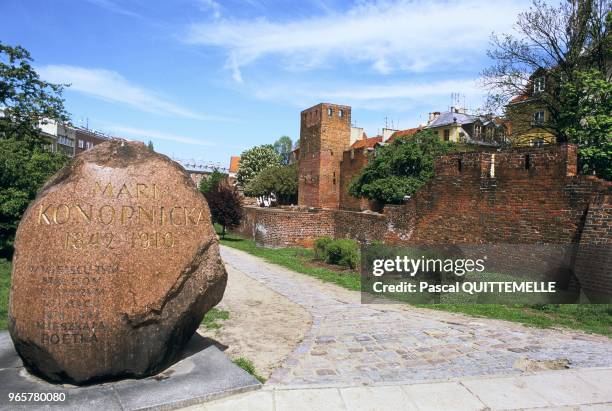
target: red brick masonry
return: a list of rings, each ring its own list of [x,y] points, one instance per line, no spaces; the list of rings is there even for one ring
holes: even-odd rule
[[[240,232],[255,239],[260,246],[283,247],[295,245],[311,246],[316,238],[326,235],[338,238],[352,238],[362,241],[380,240],[393,244],[574,244],[579,252],[567,256],[582,286],[612,292],[610,240],[612,236],[612,183],[589,176],[577,176],[577,148],[571,144],[538,148],[518,148],[491,153],[480,152],[443,156],[437,159],[435,177],[402,206],[385,206],[383,214],[338,210],[318,209],[311,212],[279,209],[248,208]]]

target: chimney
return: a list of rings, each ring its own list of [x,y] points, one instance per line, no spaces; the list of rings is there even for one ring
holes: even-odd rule
[[[382,133],[382,141],[385,142],[398,130],[391,129],[387,128],[383,128]]]
[[[440,112],[436,111],[437,112],[433,112],[429,113],[428,124],[427,122],[428,126],[430,124],[437,119],[440,114]]]

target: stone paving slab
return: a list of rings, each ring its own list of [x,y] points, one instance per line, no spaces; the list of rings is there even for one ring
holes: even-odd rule
[[[249,374],[234,364],[216,347],[203,338],[197,335],[191,340],[182,359],[155,376],[138,380],[134,379],[82,387],[52,384],[31,375],[24,368],[6,331],[1,331],[0,336],[0,410],[122,410],[170,410],[260,388],[261,384]],[[65,393],[65,401],[49,402],[9,402],[8,393]]]
[[[305,308],[312,316],[313,322],[311,330],[286,360],[272,375],[267,384],[282,387],[311,387],[350,386],[383,383],[413,383],[417,381],[446,380],[450,378],[490,375],[521,375],[526,372],[518,365],[529,361],[537,364],[547,361],[556,361],[570,368],[612,367],[612,340],[607,337],[565,330],[531,328],[515,323],[418,308],[402,304],[361,304],[360,292],[350,291],[305,275],[296,273],[235,249],[221,247],[221,254],[225,263]]]
[[[490,411],[503,410],[608,411],[612,409],[612,394],[609,389],[601,391],[599,386],[585,384],[582,380],[582,370],[565,370],[561,371],[547,371],[529,375],[509,377],[464,377],[454,381],[438,382],[423,382],[407,385],[379,385],[337,388],[313,388],[289,389],[280,387],[265,386],[263,390],[239,395],[187,408],[183,411],[283,411],[288,410],[329,411],[442,411],[446,410],[459,411]],[[612,369],[596,369],[588,371],[592,376],[608,383],[612,382],[606,379],[612,373]],[[557,395],[556,387],[578,387],[571,390],[575,397],[569,400],[566,395]],[[554,381],[550,390],[544,386],[530,387],[534,378],[544,381]]]

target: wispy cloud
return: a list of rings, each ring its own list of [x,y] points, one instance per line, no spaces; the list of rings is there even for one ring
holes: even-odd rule
[[[143,16],[124,7],[118,4],[111,0],[85,0],[88,2],[111,12],[131,17],[139,18],[143,18]]]
[[[132,83],[117,72],[98,68],[88,68],[65,65],[49,65],[38,68],[41,77],[48,81],[56,83],[70,84],[69,90],[80,92],[109,102],[125,104],[139,110],[147,112],[201,120],[232,121],[231,119],[198,113],[173,102],[150,90]]]
[[[406,110],[418,103],[424,103],[428,101],[438,101],[449,96],[452,91],[464,95],[468,101],[476,101],[480,100],[484,92],[479,86],[478,80],[467,78],[463,79],[447,79],[415,82],[401,81],[383,84],[361,84],[357,87],[348,85],[342,86],[332,86],[328,84],[324,87],[312,84],[258,84],[248,89],[253,95],[262,100],[279,101],[298,107],[305,107],[320,101],[331,101],[374,110],[386,110],[393,106],[394,111],[402,111],[402,105]]]
[[[212,13],[212,17],[218,20],[221,16],[221,7],[219,3],[218,3],[214,0],[199,0],[200,6],[201,9],[205,11],[209,11]]]
[[[491,31],[509,30],[516,14],[524,7],[525,0],[500,2],[477,0],[466,0],[454,2],[443,0],[359,1],[356,6],[343,13],[330,11],[318,16],[278,22],[263,18],[246,20],[220,19],[216,21],[189,25],[185,41],[190,43],[222,48],[226,53],[226,65],[232,72],[237,83],[242,81],[242,68],[263,58],[280,57],[281,63],[288,67],[299,65],[313,67],[339,60],[356,64],[365,62],[375,71],[381,74],[388,74],[397,71],[422,72],[436,66],[460,65],[476,57],[483,58]]]
[[[483,92],[478,88],[477,81],[470,79],[459,79],[455,80],[448,80],[424,82],[405,82],[383,85],[363,85],[360,87],[330,88],[320,89],[307,87],[299,88],[292,86],[292,90],[299,95],[311,98],[318,99],[325,97],[333,99],[345,99],[365,101],[398,98],[420,99],[422,98],[449,94],[449,90],[455,91],[465,94],[477,94]],[[290,90],[269,88],[263,87],[257,93],[258,96],[264,98],[278,98],[281,93],[286,93]]]
[[[121,137],[126,137],[137,138],[145,141],[150,139],[153,140],[163,140],[202,146],[215,146],[215,144],[209,141],[186,137],[174,134],[161,132],[156,130],[150,130],[124,126],[117,125],[109,127],[109,129],[113,134],[117,134]]]

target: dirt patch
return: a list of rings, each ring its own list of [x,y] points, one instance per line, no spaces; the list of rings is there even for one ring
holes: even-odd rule
[[[309,331],[312,321],[310,314],[297,304],[292,302],[285,297],[267,288],[257,281],[226,265],[228,276],[228,282],[223,299],[217,308],[229,311],[229,319],[218,322],[223,326],[217,330],[210,330],[200,326],[199,333],[217,341],[228,348],[224,351],[232,358],[246,357],[254,363],[257,373],[266,378],[272,373],[303,339],[305,334]]]
[[[560,370],[569,368],[569,363],[568,359],[542,360],[536,360],[524,358],[515,361],[512,368],[518,369],[522,371],[528,372],[532,372],[548,370]]]

